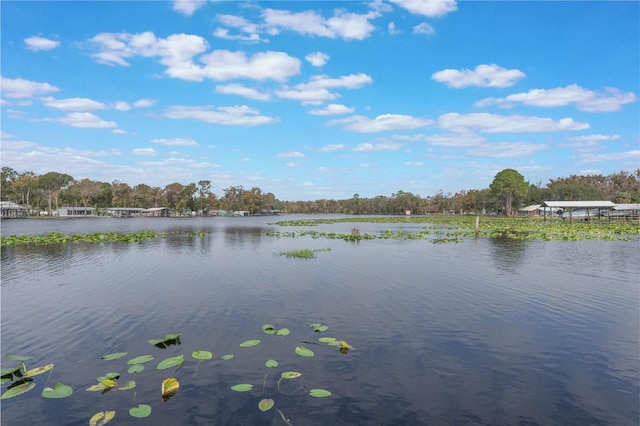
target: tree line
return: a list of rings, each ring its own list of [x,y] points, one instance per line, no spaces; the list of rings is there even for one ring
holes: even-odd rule
[[[272,192],[265,192],[259,187],[245,188],[241,185],[224,188],[221,198],[212,193],[212,181],[203,180],[185,185],[176,182],[161,188],[142,183],[134,186],[117,180],[110,183],[87,179],[77,180],[68,174],[53,172],[38,175],[30,171],[19,172],[10,167],[1,167],[0,179],[1,199],[28,206],[36,215],[46,211],[50,215],[61,206],[76,206],[101,208],[112,207],[136,207],[141,208],[166,207],[178,214],[194,212],[205,216],[219,210],[232,211],[244,210],[256,215],[266,211],[282,211],[288,213],[382,214],[404,214],[407,210],[415,214],[458,213],[478,214],[495,213],[510,215],[519,207],[541,203],[546,200],[582,201],[587,200],[608,200],[618,203],[640,203],[640,169],[630,172],[622,171],[608,175],[574,175],[552,179],[545,185],[526,182],[521,174],[512,169],[505,169],[497,174],[489,188],[464,190],[454,193],[443,193],[442,189],[432,195],[424,196],[400,190],[388,196],[360,197],[357,193],[345,200],[321,199],[310,201],[281,201]]]

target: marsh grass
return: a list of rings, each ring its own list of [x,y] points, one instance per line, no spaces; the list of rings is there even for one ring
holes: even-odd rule
[[[312,259],[316,258],[316,252],[331,251],[331,248],[325,249],[303,249],[293,250],[282,252],[277,253],[278,256],[283,256],[290,258]]]

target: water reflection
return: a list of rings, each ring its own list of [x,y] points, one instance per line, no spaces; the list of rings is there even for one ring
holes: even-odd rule
[[[33,366],[55,363],[50,382],[60,381],[75,388],[73,397],[52,404],[36,391],[2,402],[2,421],[12,425],[51,424],[85,424],[94,411],[117,409],[116,419],[125,424],[132,401],[151,404],[154,411],[145,424],[163,425],[192,424],[284,424],[278,411],[260,412],[256,405],[263,396],[275,399],[277,408],[296,425],[509,424],[618,425],[638,423],[639,305],[637,246],[623,242],[526,242],[480,239],[457,244],[433,244],[423,241],[373,240],[354,245],[340,240],[266,237],[264,232],[271,228],[264,219],[239,218],[216,222],[194,222],[193,230],[208,229],[204,237],[168,232],[188,229],[189,222],[167,222],[167,236],[134,244],[2,247],[1,343],[4,352],[34,354]],[[157,358],[144,372],[132,377],[138,384],[135,391],[100,395],[83,391],[108,369],[126,371],[126,359],[151,353]],[[302,341],[315,341],[319,336],[307,326],[314,321],[331,326],[325,335],[345,340],[357,348],[344,355],[332,347],[313,345],[316,356],[305,360],[292,351]],[[173,374],[182,383],[180,392],[164,404],[160,401],[159,382]],[[181,331],[183,344],[162,351],[149,345],[146,340]],[[328,249],[313,260],[289,259],[273,253],[301,248]],[[185,365],[175,372],[155,370],[155,361],[181,354],[185,355]],[[278,390],[279,373],[300,370],[305,390],[289,395],[298,384],[288,383]],[[266,336],[261,329],[264,322],[291,329],[291,336]],[[212,350],[215,358],[200,365],[189,356],[193,350]],[[102,363],[100,356],[122,350],[130,354],[123,362]],[[314,387],[329,389],[334,395],[324,399],[309,398],[305,392]],[[255,390],[243,395],[228,389],[238,383],[253,383]],[[257,348],[238,348],[239,341],[262,338]],[[263,365],[269,357],[278,360],[280,368],[268,369]],[[344,232],[341,225],[323,227],[327,232]],[[232,361],[221,361],[221,355],[236,354]],[[367,233],[377,233],[388,226],[375,229],[368,224]]]

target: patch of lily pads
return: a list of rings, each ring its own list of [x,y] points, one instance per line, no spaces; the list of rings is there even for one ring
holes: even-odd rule
[[[8,353],[4,358],[20,364],[9,367],[3,367],[1,372],[2,384],[7,385],[0,396],[2,400],[14,398],[27,393],[38,386],[42,386],[41,396],[48,399],[62,399],[70,397],[75,393],[71,386],[57,381],[52,387],[48,385],[49,378],[41,385],[36,382],[35,377],[47,372],[51,375],[54,365],[48,364],[40,367],[28,368],[26,363],[34,358],[29,355],[19,355]],[[117,371],[119,367],[126,368],[128,375],[139,374],[145,371],[145,365],[155,359],[154,355],[146,354],[131,356],[126,352],[115,352],[100,356],[100,360],[114,369],[96,378],[96,382],[86,387],[86,391],[104,394],[111,391],[128,391],[136,388],[137,382],[124,377]],[[267,359],[263,364],[268,370],[282,368],[272,376],[278,393],[284,397],[301,393],[313,398],[326,398],[334,395],[330,390],[309,386],[303,381],[304,377],[302,372],[292,370],[290,365],[280,363],[274,359]],[[191,351],[191,357],[180,354],[162,359],[156,364],[156,370],[168,370],[172,369],[176,372],[190,359],[197,360],[194,376],[202,362],[224,362],[234,358],[234,354],[228,354],[215,358],[213,352],[203,349]],[[345,342],[332,337],[321,337],[316,342],[304,340],[292,342],[293,352],[302,358],[312,358],[317,355],[309,346],[313,345],[338,348],[340,353],[346,354],[352,347]],[[270,374],[267,371],[261,384],[248,381],[231,385],[229,388],[232,392],[254,394],[261,388],[260,397],[265,394]],[[164,403],[179,392],[180,384],[175,377],[167,377],[160,385],[160,395]],[[133,405],[128,410],[129,417],[144,418],[152,415],[152,406],[148,403],[139,403],[135,401],[137,393],[133,392]],[[278,397],[270,398],[261,397],[257,403],[259,411],[266,412],[274,408],[286,424],[291,424],[277,404]],[[104,410],[91,415],[89,419],[89,426],[102,426],[114,419],[116,415],[116,410]],[[162,339],[150,339],[149,343],[159,349],[165,349],[171,345],[180,345],[180,333],[168,334]],[[265,334],[284,339],[290,339],[291,329],[284,327],[277,327],[266,323],[261,329]],[[244,348],[254,348],[262,342],[258,338],[241,341],[238,346]],[[313,332],[320,333],[328,330],[328,326],[320,323],[314,323],[309,325]],[[323,355],[329,355],[331,351],[322,350]]]

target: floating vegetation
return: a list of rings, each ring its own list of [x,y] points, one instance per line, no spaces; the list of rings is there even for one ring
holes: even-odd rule
[[[277,255],[282,256],[289,258],[314,259],[316,257],[316,253],[321,252],[327,251],[331,251],[330,247],[325,249],[305,249],[293,250],[282,252],[277,253]]]
[[[55,232],[45,235],[40,235],[36,236],[30,235],[25,235],[19,236],[13,235],[0,237],[0,246],[18,245],[25,244],[42,245],[76,243],[104,243],[111,242],[138,243],[159,237],[158,233],[151,231],[140,231],[132,233],[97,233],[75,234],[66,235]],[[204,236],[207,234],[202,231],[174,231],[170,232],[163,232],[160,236],[164,238],[168,235]]]
[[[476,216],[444,216],[402,217],[393,216],[371,217],[356,217],[325,219],[313,219],[282,221],[274,223],[280,226],[298,227],[313,226],[324,224],[353,223],[426,224],[419,232],[410,232],[403,230],[385,230],[376,235],[357,232],[345,233],[323,232],[312,230],[288,231],[269,231],[265,235],[277,237],[301,237],[308,236],[315,238],[342,239],[346,241],[356,241],[368,239],[421,240],[437,243],[463,242],[465,238],[476,237],[475,226]],[[605,219],[587,222],[574,221],[572,222],[538,218],[502,217],[492,217],[482,216],[477,236],[505,238],[520,240],[603,240],[636,241],[640,240],[640,222],[610,222]]]
[[[53,370],[54,364],[28,369],[26,362],[34,358],[29,355],[17,355],[9,352],[6,356],[9,360],[19,362],[19,366],[2,368],[1,375],[4,383],[12,382],[2,394],[1,399],[10,399],[24,394],[37,387],[33,377]],[[303,372],[284,369],[271,376],[279,394],[286,396],[304,393],[313,398],[323,398],[331,396],[332,392],[326,389],[307,386],[303,383]],[[121,374],[115,370],[95,378],[97,382],[87,387],[85,391],[106,393],[112,391],[124,391],[134,389],[137,381],[121,379]],[[58,382],[52,388],[45,385],[40,396],[49,399],[61,399],[70,397],[74,394],[71,386]],[[132,357],[120,366],[127,366],[127,373],[136,374],[145,370],[144,364],[153,360],[155,356],[148,354]],[[161,382],[161,397],[164,403],[179,392],[180,383],[176,377],[168,377]],[[115,418],[116,410],[106,410],[90,415],[89,424],[93,426],[103,426]],[[179,354],[160,361],[156,368],[160,370],[174,368],[178,371],[185,361],[185,354]],[[260,411],[265,412],[274,408],[285,423],[291,425],[290,421],[276,405],[276,398],[266,398],[262,397],[257,404]],[[336,346],[341,351],[353,348],[344,341],[328,337],[318,338],[318,343],[303,342],[327,347]],[[149,417],[152,413],[152,407],[144,402],[127,409],[130,416],[136,418]],[[168,334],[162,339],[153,339],[148,342],[159,349],[165,349],[168,344],[179,344],[180,334]],[[191,353],[191,358],[199,361],[195,368],[195,372],[204,360],[213,360],[213,353],[207,350],[196,350]],[[291,329],[283,327],[277,329],[272,324],[265,324],[262,328],[265,333],[283,337],[291,334]],[[231,392],[248,393],[256,390],[256,384],[247,382],[230,385]],[[100,360],[109,362],[121,360],[127,356],[128,352],[118,352],[100,356]],[[306,347],[298,344],[294,350],[297,355],[308,358],[314,357],[315,353]],[[241,341],[240,347],[253,347],[259,345],[261,341],[257,339]],[[263,368],[272,369],[281,366],[275,359],[267,359]],[[326,331],[328,326],[314,322],[310,327],[316,332]],[[262,384],[262,394],[266,393],[268,372]],[[229,360],[235,357],[232,353],[221,357],[220,360]],[[133,401],[137,397],[134,392]]]

